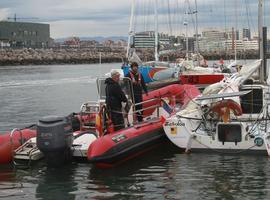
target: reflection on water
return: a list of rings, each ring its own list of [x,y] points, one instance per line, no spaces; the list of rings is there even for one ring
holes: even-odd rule
[[[43,168],[45,169],[39,171],[38,180],[38,184],[36,188],[35,195],[37,199],[69,199],[75,199],[75,194],[72,194],[72,192],[77,190],[74,174],[76,169],[76,166],[65,166],[60,169],[51,169]]]
[[[11,165],[0,166],[0,199],[89,199],[212,199],[269,199],[270,181],[269,173],[270,169],[268,158],[263,156],[251,156],[207,154],[194,153],[189,155],[181,154],[179,149],[170,144],[166,144],[160,148],[113,169],[105,170],[97,169],[87,163],[75,163],[67,165],[59,169],[48,169],[43,162],[33,165],[31,169],[14,169]],[[0,68],[0,133],[15,127],[21,127],[31,124],[46,115],[62,115],[77,111],[82,103],[89,100],[96,100],[96,89],[94,78],[121,64],[103,64],[105,65],[33,66]]]
[[[17,199],[126,199],[268,199],[270,187],[269,182],[270,178],[268,174],[269,169],[268,158],[257,156],[225,156],[213,154],[181,154],[178,149],[174,148],[169,144],[159,149],[147,153],[147,154],[115,168],[104,170],[96,168],[87,163],[75,163],[67,165],[59,169],[51,169],[46,167],[44,163],[34,166],[28,170],[13,170],[10,166],[0,171],[0,198]]]

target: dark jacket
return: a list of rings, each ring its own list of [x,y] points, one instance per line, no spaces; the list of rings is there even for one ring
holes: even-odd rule
[[[106,105],[107,105],[109,109],[114,110],[121,110],[122,107],[121,102],[127,102],[127,99],[119,84],[120,83],[115,82],[112,78],[107,78],[105,81],[106,87],[105,92],[106,90]]]
[[[141,81],[138,81],[139,77],[139,74],[140,72],[136,73],[138,74],[135,74],[131,71],[129,71],[129,73],[125,76],[131,79],[133,87],[134,96],[140,96],[142,95],[142,91],[143,89],[145,93],[149,92],[147,90],[147,88],[145,84],[144,79],[142,75],[143,74],[140,74],[141,76]],[[135,82],[132,80],[131,73],[133,74],[135,81]]]

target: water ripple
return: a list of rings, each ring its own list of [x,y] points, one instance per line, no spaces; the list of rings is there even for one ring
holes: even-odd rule
[[[183,200],[198,199],[250,199],[269,199],[270,191],[270,164],[268,158],[261,156],[235,155],[231,156],[214,154],[181,154],[179,149],[175,149],[172,144],[155,150],[114,168],[106,170],[100,170],[87,163],[74,163],[58,169],[47,168],[44,163],[37,164],[26,170],[15,169],[11,166],[4,167],[0,166],[0,199],[26,199],[30,200],[37,199],[114,199],[179,199]],[[77,109],[87,98],[94,96],[96,88],[95,84],[87,84],[88,82],[94,83],[94,77],[101,68],[97,66],[84,66],[79,68],[75,66],[46,67],[48,66],[30,68],[26,67],[21,71],[16,67],[11,70],[6,69],[0,73],[0,87],[1,91],[0,106],[1,113],[0,118],[0,129],[6,130],[15,127],[31,124],[44,115],[68,113]],[[110,65],[106,70],[113,68],[118,65]],[[77,77],[72,77],[75,72]],[[10,81],[9,76],[14,77]],[[25,80],[20,79],[23,75]],[[88,74],[92,76],[84,76]]]
[[[65,84],[78,83],[94,83],[96,80],[96,78],[92,78],[88,76],[81,76],[83,77],[69,78],[63,78],[55,80],[48,79],[44,80],[26,80],[12,81],[0,82],[0,88],[10,88],[17,87],[15,88],[21,87],[23,88],[28,87],[45,86],[49,86]]]

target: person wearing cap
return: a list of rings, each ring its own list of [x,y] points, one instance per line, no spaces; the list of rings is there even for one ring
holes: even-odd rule
[[[138,69],[138,65],[136,62],[132,62],[134,63],[131,63],[131,69],[127,75],[125,76],[131,79],[133,88],[135,104],[141,103],[143,100],[143,96],[142,98],[143,90],[148,96],[148,91],[143,77],[141,73],[140,73]],[[139,111],[137,110],[142,110],[143,107],[142,104],[135,106],[135,110],[138,111],[136,114],[138,122],[144,121],[143,120],[143,111]]]
[[[111,77],[107,78],[105,81],[106,86],[105,90],[106,92],[106,104],[111,117],[112,122],[114,126],[114,131],[116,131],[121,129],[125,127],[124,122],[124,120],[122,112],[122,102],[127,102],[127,99],[119,84],[120,77],[120,73],[118,71],[114,70],[111,73]]]

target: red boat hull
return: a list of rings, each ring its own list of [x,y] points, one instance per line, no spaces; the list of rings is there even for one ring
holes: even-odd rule
[[[182,84],[202,85],[212,84],[216,83],[220,81],[224,78],[224,75],[222,74],[199,74],[197,75],[180,75],[180,79]]]
[[[99,138],[90,145],[87,156],[89,161],[95,165],[100,168],[109,168],[119,164],[123,162],[139,155],[165,141],[166,141],[166,137],[160,119],[152,122],[146,122],[135,127],[126,128],[111,134],[106,135]]]
[[[13,151],[23,144],[21,143],[24,142],[30,139],[31,138],[36,136],[36,130],[26,129],[19,131],[15,131],[11,140],[9,132],[5,134],[0,134],[0,164],[7,164],[11,162],[12,161]]]

